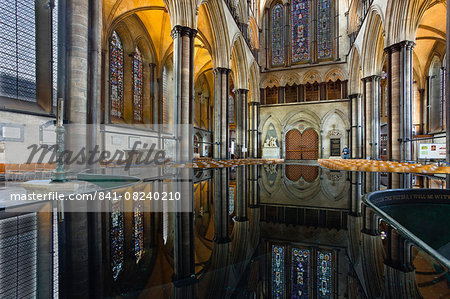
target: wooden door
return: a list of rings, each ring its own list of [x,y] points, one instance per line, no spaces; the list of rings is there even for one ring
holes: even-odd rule
[[[285,138],[286,146],[286,159],[289,160],[302,160],[301,149],[302,136],[299,130],[293,129],[286,134],[286,140]]]
[[[301,143],[302,159],[305,160],[317,160],[318,158],[318,134],[313,129],[309,129],[305,131],[304,131],[301,138],[302,144]]]

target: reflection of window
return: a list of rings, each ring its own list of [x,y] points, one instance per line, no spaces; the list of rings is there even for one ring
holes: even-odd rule
[[[134,232],[134,251],[136,260],[136,264],[137,263],[141,260],[144,248],[143,247],[143,216],[142,207],[141,203],[139,203],[135,205],[133,216]]]
[[[124,57],[123,59],[124,52],[122,44],[118,34],[114,31],[111,38],[110,45],[110,99],[111,109],[110,113],[112,117],[123,118],[123,71]]]
[[[137,47],[133,59],[133,111],[134,121],[138,122],[142,122],[143,98],[143,58],[141,53]]]
[[[276,66],[278,65],[282,65],[285,63],[284,34],[284,20],[283,5],[279,3],[273,7],[272,12],[272,42],[271,40],[272,46],[272,65]]]
[[[295,245],[272,244],[270,260],[271,262],[271,276],[270,291],[273,298],[282,298],[286,297],[293,298],[315,298],[330,299],[334,297],[336,288],[335,284],[336,258],[334,252],[330,250],[326,250],[309,247],[302,247]]]
[[[2,6],[0,28],[1,32],[0,39],[0,96],[22,100],[36,102],[36,49],[35,6],[33,1],[15,0],[17,1],[0,1]]]
[[[333,271],[332,272],[333,253],[326,251],[318,251],[317,256],[317,276],[318,298],[332,298],[332,277]]]
[[[285,250],[284,246],[272,245],[272,278],[271,282],[272,288],[272,298],[284,298],[284,294],[285,276],[284,262],[285,256]]]
[[[302,248],[292,248],[292,271],[291,269],[292,276],[291,280],[292,282],[292,298],[310,298],[310,283],[309,279],[310,275],[309,271],[310,265],[310,250]]]
[[[112,269],[113,279],[116,280],[123,266],[124,258],[124,228],[123,215],[120,209],[121,201],[112,201],[111,226],[110,232],[111,244],[111,263]]]

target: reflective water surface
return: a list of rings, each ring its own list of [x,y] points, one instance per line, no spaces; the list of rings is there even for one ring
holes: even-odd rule
[[[157,212],[144,212],[139,205],[133,206],[132,212],[122,212],[112,207],[112,213],[62,213],[56,208],[52,214],[49,206],[43,205],[40,213],[4,213],[0,223],[2,266],[5,274],[10,272],[17,274],[10,285],[5,284],[6,278],[0,279],[1,298],[11,298],[18,294],[54,298],[322,298],[450,298],[450,277],[446,268],[416,246],[407,247],[409,251],[392,250],[393,231],[381,220],[371,222],[362,206],[363,194],[386,188],[442,188],[444,183],[440,178],[397,174],[389,175],[334,171],[311,165],[285,164],[281,165],[242,166],[237,168],[194,170],[192,184],[193,200],[191,213]],[[159,181],[148,180],[145,184],[130,188],[153,188]]]

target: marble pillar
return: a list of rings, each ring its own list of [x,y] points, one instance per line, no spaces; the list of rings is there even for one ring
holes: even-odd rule
[[[214,132],[214,144],[213,155],[214,159],[229,159],[230,156],[229,151],[230,144],[229,137],[228,107],[229,91],[229,75],[231,70],[226,68],[216,68],[214,71]]]
[[[174,103],[176,107],[176,112],[175,123],[181,125],[177,132],[180,139],[179,152],[176,158],[183,162],[191,161],[193,154],[193,132],[192,128],[193,120],[194,82],[194,42],[197,31],[188,27],[176,25],[172,30],[171,35],[174,41],[173,43],[174,51],[173,58],[174,62],[173,69],[174,78],[173,82],[174,94]]]
[[[413,92],[413,49],[415,44],[409,41],[405,41],[391,46],[385,49],[387,56],[388,90],[387,96],[388,104],[388,160],[400,161],[408,161],[412,160],[412,137],[413,126],[412,122]]]
[[[248,142],[249,146],[249,157],[253,158],[257,158],[259,152],[258,147],[259,143],[258,138],[258,128],[259,108],[260,102],[250,102],[249,105],[249,119],[248,117],[249,125],[248,138],[249,138]]]
[[[380,122],[380,106],[381,102],[380,93],[380,83],[381,77],[375,75],[368,77],[362,79],[364,85],[364,89],[365,125],[365,134],[364,132],[365,140],[364,142],[365,146],[365,153],[364,157],[369,157],[369,155],[371,159],[380,159],[380,129],[381,131]]]
[[[353,94],[349,96],[351,103],[351,138],[352,136],[351,143],[351,158],[357,158],[362,159],[362,127],[363,129],[362,122],[363,119],[362,114],[362,104],[361,100],[362,98],[360,94]]]
[[[235,90],[236,100],[236,130],[237,152],[237,156],[240,158],[246,158],[248,151],[248,138],[247,133],[248,135],[247,128],[248,121],[247,112],[248,90],[244,89]]]

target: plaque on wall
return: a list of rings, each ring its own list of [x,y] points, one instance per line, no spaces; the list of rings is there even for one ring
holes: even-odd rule
[[[341,150],[341,139],[339,138],[331,138],[330,141],[330,156],[340,156]]]

